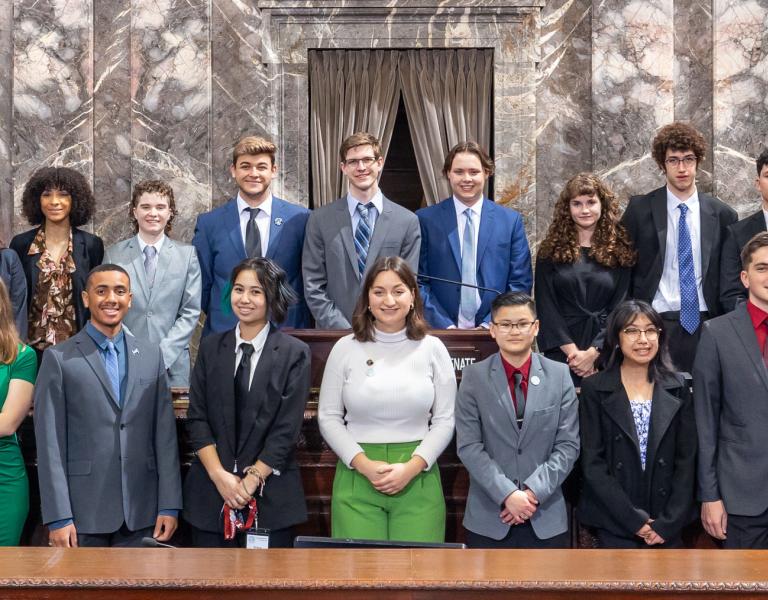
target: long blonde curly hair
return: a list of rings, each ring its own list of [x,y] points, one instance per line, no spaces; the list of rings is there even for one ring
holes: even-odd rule
[[[589,255],[599,264],[609,268],[629,267],[635,264],[636,253],[628,233],[619,221],[618,206],[615,194],[596,174],[583,172],[576,175],[567,182],[555,205],[551,222],[546,236],[538,250],[539,257],[548,259],[555,263],[576,263],[580,257],[580,250],[577,229],[570,212],[570,200],[582,195],[597,196],[601,205],[601,214],[593,234]]]

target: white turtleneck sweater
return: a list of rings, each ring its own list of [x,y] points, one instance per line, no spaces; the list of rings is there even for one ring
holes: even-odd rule
[[[421,441],[413,454],[422,457],[429,469],[452,439],[454,427],[454,406],[457,389],[454,369],[448,351],[438,338],[429,335],[420,341],[409,340],[404,330],[391,335],[375,330],[375,342],[358,342],[351,334],[341,338],[334,346],[328,357],[320,391],[318,420],[322,436],[341,461],[351,468],[351,460],[363,450],[359,443],[396,443]]]

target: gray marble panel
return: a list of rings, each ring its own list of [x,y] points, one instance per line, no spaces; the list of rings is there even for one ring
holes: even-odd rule
[[[210,150],[210,68],[211,62],[209,5],[208,0],[133,0],[131,16],[131,86],[133,143],[132,162],[132,180],[134,184],[144,179],[163,179],[173,186],[179,213],[174,223],[174,236],[183,240],[191,239],[197,214],[206,210],[210,205],[211,165]]]
[[[675,85],[674,113],[676,120],[689,122],[708,140],[712,140],[712,104],[713,100],[712,87],[713,82],[712,43],[713,37],[712,0],[676,0],[674,7]],[[704,161],[698,168],[697,188],[711,193],[712,187],[713,151],[710,143]]]
[[[537,221],[536,241],[540,242],[546,234],[554,205],[566,181],[578,172],[592,170],[591,81],[591,22],[592,2],[587,0],[559,0],[547,3],[540,16],[540,62],[537,75],[536,182],[536,209]]]
[[[131,195],[131,154],[132,150],[131,131],[130,16],[131,0],[111,0],[99,3],[94,22],[94,110],[93,145],[94,194],[97,201],[96,230],[107,246],[134,233],[128,215]]]
[[[592,23],[592,130],[593,168],[608,179],[622,200],[633,194],[644,193],[663,184],[663,176],[650,155],[650,144],[658,128],[674,120],[674,83],[673,0],[607,0],[594,4]]]
[[[13,207],[14,209],[11,158],[12,136],[13,132],[12,119],[13,44],[12,40],[13,18],[13,3],[4,1],[0,6],[0,242],[8,243],[12,235]]]
[[[92,136],[93,126],[92,98],[93,82],[93,0],[15,0],[13,38],[14,69],[13,76],[13,145],[12,152],[14,191],[17,208],[25,184],[30,174],[42,166],[63,165],[78,169],[92,180],[93,154]],[[14,225],[16,231],[29,227],[17,216]]]
[[[768,0],[714,0],[714,187],[718,196],[736,208],[742,216],[755,211],[759,205],[759,195],[753,187],[756,173],[754,159],[768,144],[768,123],[765,118],[768,107]]]

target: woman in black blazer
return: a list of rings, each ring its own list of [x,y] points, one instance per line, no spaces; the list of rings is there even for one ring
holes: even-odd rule
[[[579,505],[580,522],[595,528],[599,545],[606,548],[682,547],[681,530],[693,517],[696,429],[690,389],[683,377],[671,371],[661,317],[650,305],[642,301],[630,300],[619,305],[609,318],[606,330],[606,369],[583,380],[580,402],[582,489]]]
[[[83,328],[90,315],[82,302],[82,294],[88,274],[91,269],[101,264],[104,252],[103,243],[100,238],[78,228],[91,220],[95,210],[95,201],[89,185],[84,176],[72,169],[61,167],[46,167],[35,172],[25,186],[22,199],[22,212],[33,229],[15,236],[10,245],[20,258],[27,281],[28,331],[29,344],[37,351],[39,360],[45,348],[70,337]]]
[[[310,387],[310,351],[306,344],[276,329],[271,322],[282,322],[295,295],[286,282],[286,274],[268,258],[245,259],[232,272],[229,291],[225,296],[239,322],[233,330],[208,335],[201,342],[191,380],[187,428],[190,444],[196,454],[184,483],[184,518],[192,527],[192,543],[198,547],[237,547],[246,545],[245,531],[235,534],[232,539],[225,539],[225,524],[239,515],[244,524],[255,510],[250,500],[254,499],[258,527],[270,529],[269,547],[291,547],[293,538],[292,527],[307,519],[306,506],[299,469],[295,457],[295,448]]]

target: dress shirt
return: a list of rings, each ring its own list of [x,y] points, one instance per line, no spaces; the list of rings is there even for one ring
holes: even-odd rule
[[[532,360],[532,354],[529,354],[528,359],[518,368],[509,363],[500,353],[501,360],[508,382],[510,393],[512,398],[515,411],[517,411],[517,400],[515,397],[514,386],[515,388],[514,374],[518,372],[522,373],[521,388],[526,399],[527,399],[527,395],[529,376]]]
[[[472,212],[473,225],[474,231],[474,248],[476,258],[477,256],[477,247],[479,236],[480,222],[484,198],[481,197],[472,207],[469,207],[457,199],[454,194],[453,199],[457,219],[459,247],[461,253],[463,253],[463,248],[464,232],[466,227],[467,219],[465,213],[466,209],[470,208]],[[457,327],[461,329],[473,329],[476,327],[474,319],[466,321],[459,310]],[[475,290],[478,309],[481,304],[479,290]]]
[[[163,245],[166,238],[164,232],[156,243],[149,244],[143,240],[140,234],[137,234],[136,239],[137,239],[141,254],[142,254],[142,260],[144,256],[144,249],[150,245],[155,247],[156,253],[156,260],[160,253]]]
[[[746,304],[751,321],[757,337],[758,347],[762,353],[768,335],[768,331],[766,331],[766,325],[763,325],[768,318],[768,314],[749,300],[748,300]]]
[[[363,202],[358,200],[348,193],[346,197],[348,208],[351,217],[353,237],[360,219],[360,214],[357,208],[358,204],[363,204],[372,203],[375,209],[374,211],[369,210],[368,217],[372,239],[376,221],[378,217],[383,211],[383,196],[379,189],[371,200]]]
[[[663,269],[658,288],[652,303],[653,308],[659,312],[680,311],[680,290],[678,252],[678,228],[680,213],[678,205],[684,202],[677,198],[667,187],[667,221],[666,248],[663,265]],[[684,201],[689,210],[686,216],[686,221],[690,234],[699,305],[699,310],[703,312],[708,310],[703,294],[702,279],[700,208],[698,193],[695,189],[693,194],[688,200]]]
[[[125,342],[125,335],[122,326],[118,334],[113,338],[109,338],[96,328],[89,319],[85,328],[87,333],[100,349],[100,355],[105,368],[106,366],[107,342],[112,341],[117,352],[118,364],[118,370],[120,382],[120,405],[122,406],[124,399],[125,388],[127,372],[127,352]]]
[[[250,360],[249,389],[252,383],[254,373],[264,347],[270,328],[269,324],[265,325],[259,333],[252,340],[244,340],[240,334],[240,324],[238,323],[235,329],[236,352],[234,373],[235,375],[242,356],[242,351],[240,347],[241,343],[248,343],[252,345],[254,350]]]
[[[272,209],[272,201],[273,197],[270,192],[263,202],[257,207],[253,207],[246,202],[238,192],[237,199],[237,205],[240,222],[241,235],[244,246],[246,242],[246,231],[248,223],[250,219],[250,208],[259,208],[260,210],[256,217],[256,224],[259,230],[262,256],[266,256],[269,242],[269,238]]]

